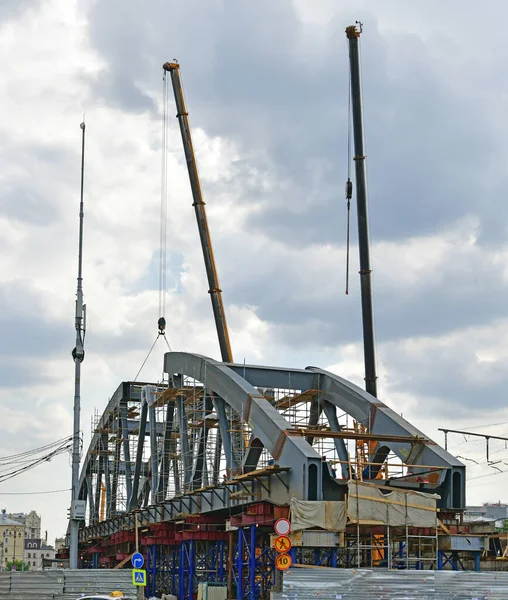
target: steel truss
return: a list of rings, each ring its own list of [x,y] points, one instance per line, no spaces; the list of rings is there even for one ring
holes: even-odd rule
[[[462,464],[382,403],[346,380],[317,368],[287,369],[226,364],[193,354],[167,353],[164,366],[170,383],[164,386],[126,382],[118,388],[95,427],[80,477],[80,497],[88,503],[87,527],[81,529],[80,539],[111,534],[121,528],[134,510],[140,511],[143,522],[171,521],[180,513],[210,513],[225,509],[238,509],[258,500],[286,504],[292,496],[309,500],[331,500],[343,498],[344,492],[341,482],[350,477],[379,482],[380,467],[390,455],[401,468],[382,483],[395,487],[438,492],[441,496],[441,508],[457,510],[464,506],[465,469]],[[347,460],[358,441],[362,436],[369,440],[370,454],[368,464],[360,474]],[[105,521],[100,518],[100,505],[105,503]]]
[[[378,400],[344,379],[317,368],[287,369],[222,363],[195,354],[167,353],[164,364],[167,378],[166,385],[126,382],[119,387],[96,423],[80,476],[80,499],[87,500],[87,519],[79,529],[83,555],[91,558],[92,566],[113,565],[131,553],[136,517],[141,529],[141,545],[145,550],[151,588],[176,594],[182,600],[194,594],[200,581],[219,582],[227,579],[236,598],[264,598],[273,583],[273,556],[266,527],[273,527],[273,516],[262,514],[241,522],[225,555],[225,519],[248,513],[256,506],[286,507],[293,496],[303,500],[344,500],[349,478],[358,479],[387,487],[437,492],[441,497],[441,507],[452,512],[464,506],[465,467],[461,463]],[[380,540],[359,540],[346,532],[342,548],[321,550],[294,549],[294,557],[299,561],[335,566],[378,565],[388,556],[391,567],[405,559],[407,568],[417,568],[413,542],[394,550],[394,540],[382,543],[389,548],[382,549]],[[225,573],[225,561],[231,564],[231,572]]]

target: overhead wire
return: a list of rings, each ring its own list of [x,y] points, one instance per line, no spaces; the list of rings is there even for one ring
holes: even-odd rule
[[[508,424],[508,421],[504,421],[506,422],[500,422],[496,423],[486,424],[474,426],[463,426],[466,427],[469,429],[479,429],[487,427],[491,427],[503,425]],[[462,429],[462,427],[459,427],[459,429]]]
[[[166,321],[165,317],[166,311],[167,281],[167,218],[168,196],[168,171],[167,167],[168,145],[168,128],[169,124],[168,115],[168,84],[165,70],[163,70],[162,93],[162,112],[161,135],[161,176],[160,219],[159,260],[159,291],[158,304],[158,334],[142,363],[133,381],[136,382],[149,357],[154,349],[159,337],[163,337],[169,350],[173,351],[166,336]]]
[[[53,490],[46,490],[30,492],[0,492],[0,496],[11,496],[32,495],[53,494],[58,493],[67,492],[71,491],[70,487],[65,489]]]
[[[13,456],[4,458],[10,458],[11,462],[4,463],[4,467],[12,465],[11,469],[6,472],[0,473],[0,483],[7,481],[32,469],[42,464],[63,453],[71,451],[73,441],[73,437],[68,437],[43,447],[42,450],[47,453],[41,455],[41,449],[35,449],[22,454],[25,458],[12,460]],[[28,455],[32,455],[31,459],[26,458]],[[51,448],[50,452],[46,451]],[[19,457],[20,455],[13,455]]]
[[[37,454],[43,451],[54,447],[68,440],[72,440],[72,436],[68,436],[60,439],[45,445],[16,454],[0,457],[0,463],[7,461],[7,460],[20,459],[26,456]]]

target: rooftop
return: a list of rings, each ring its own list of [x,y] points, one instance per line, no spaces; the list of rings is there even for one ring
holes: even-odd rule
[[[23,527],[23,524],[13,520],[9,518],[5,515],[0,513],[0,526],[18,526]]]

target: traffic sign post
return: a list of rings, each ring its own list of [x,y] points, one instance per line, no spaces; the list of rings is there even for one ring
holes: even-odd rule
[[[276,533],[280,536],[285,536],[291,532],[291,524],[289,520],[284,518],[280,518],[275,522],[274,529]]]
[[[144,558],[142,554],[138,552],[136,552],[132,555],[131,559],[131,563],[133,568],[138,570],[143,568],[144,562]]]
[[[275,522],[274,527],[275,532],[278,536],[273,544],[277,553],[275,560],[276,573],[275,580],[274,591],[282,591],[283,578],[281,573],[291,567],[292,562],[291,556],[286,553],[290,551],[292,544],[288,536],[291,531],[291,524],[289,520],[285,518],[280,518]]]
[[[274,544],[275,550],[279,553],[285,553],[289,552],[292,546],[291,541],[287,536],[280,536],[275,540]]]
[[[276,569],[280,571],[284,571],[290,568],[292,564],[292,560],[290,555],[285,553],[283,553],[276,556],[275,563]]]
[[[132,572],[132,582],[134,586],[147,586],[146,570],[138,569],[133,569]]]

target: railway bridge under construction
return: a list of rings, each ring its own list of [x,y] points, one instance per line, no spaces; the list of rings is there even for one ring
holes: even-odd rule
[[[79,535],[82,566],[114,567],[132,555],[136,541],[148,564],[149,589],[175,594],[182,600],[193,596],[200,582],[227,583],[231,597],[264,598],[275,580],[273,538],[275,520],[287,516],[293,525],[291,557],[295,563],[335,566],[398,566],[402,568],[439,568],[439,533],[458,531],[456,513],[465,507],[465,466],[383,403],[350,382],[320,368],[295,369],[225,363],[195,354],[168,352],[164,358],[165,384],[122,382],[97,422],[81,471],[79,497],[88,507]]]
[[[288,525],[284,564],[354,568],[433,569],[473,567],[478,571],[485,541],[473,535],[461,517],[465,504],[465,466],[377,398],[374,329],[358,43],[361,27],[347,27],[350,54],[350,76],[356,179],[366,391],[337,375],[317,367],[302,369],[236,364],[233,359],[180,78],[179,64],[164,63],[164,86],[168,72],[172,82],[222,361],[191,353],[171,352],[165,354],[163,383],[123,382],[94,423],[92,439],[79,472],[79,409],[75,410],[72,501],[70,517],[70,562],[86,568],[123,567],[137,550],[145,556],[148,578],[147,595],[169,593],[183,600],[195,598],[205,584],[222,588],[215,600],[267,598],[271,588],[278,588],[276,522],[283,518]],[[76,397],[79,403],[79,366],[85,354],[76,351]],[[77,345],[82,351],[82,317],[76,317]],[[349,174],[345,192],[348,206],[353,192]],[[159,335],[166,335],[163,310],[158,323]],[[161,218],[161,241],[166,222]],[[161,283],[166,278],[161,266]]]

